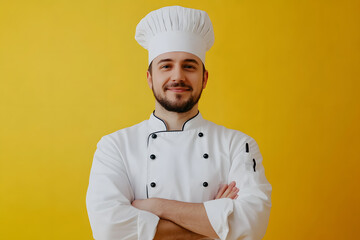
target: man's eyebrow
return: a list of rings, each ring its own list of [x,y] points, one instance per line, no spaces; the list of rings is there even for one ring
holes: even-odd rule
[[[168,58],[166,59],[162,59],[156,64],[159,65],[160,63],[174,61],[172,59]]]
[[[197,61],[194,59],[185,59],[184,62],[191,62],[196,64],[199,65],[198,61]]]

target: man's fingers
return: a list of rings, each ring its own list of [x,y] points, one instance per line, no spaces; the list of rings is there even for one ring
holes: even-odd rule
[[[231,182],[226,190],[223,195],[223,197],[228,197],[228,195],[232,192],[234,187],[235,187],[235,182],[233,182],[235,181]]]
[[[235,198],[237,195],[239,191],[239,189],[235,187],[234,189],[233,187],[233,190],[227,197],[231,199],[235,199]]]
[[[225,198],[236,199],[238,195],[236,194],[240,191],[239,190],[236,186],[236,182],[234,181],[232,181],[229,185],[225,184],[223,185],[216,196],[215,200],[216,199]]]
[[[226,189],[227,189],[228,185],[226,184],[224,184],[219,191],[215,199],[217,199],[221,198]]]

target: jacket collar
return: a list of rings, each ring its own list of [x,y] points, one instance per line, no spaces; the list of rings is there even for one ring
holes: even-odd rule
[[[195,116],[191,118],[186,121],[185,122],[182,127],[182,130],[172,130],[175,131],[185,131],[194,129],[198,128],[203,125],[204,121],[205,121],[202,117],[202,116],[199,111]],[[165,121],[164,121],[155,115],[155,111],[150,115],[149,122],[149,126],[151,130],[151,132],[168,131],[167,128]]]

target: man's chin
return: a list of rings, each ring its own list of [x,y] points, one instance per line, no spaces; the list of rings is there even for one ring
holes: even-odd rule
[[[188,103],[181,101],[182,102],[177,101],[175,102],[168,102],[168,105],[172,107],[170,108],[180,109],[184,107],[186,107],[184,106]]]
[[[177,101],[172,101],[160,102],[161,105],[167,110],[172,112],[176,112],[180,113],[190,111],[194,104],[184,100],[178,101],[180,100],[175,100]]]
[[[180,105],[185,103],[190,100],[191,96],[190,95],[180,94],[171,94],[173,95],[169,95],[166,97],[166,101],[170,102],[172,104],[180,104]]]

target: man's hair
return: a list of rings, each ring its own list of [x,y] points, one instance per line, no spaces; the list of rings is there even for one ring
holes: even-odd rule
[[[148,68],[148,70],[151,76],[152,74],[152,62],[151,62]],[[203,70],[203,74],[204,74],[206,70],[204,65],[202,62]]]

